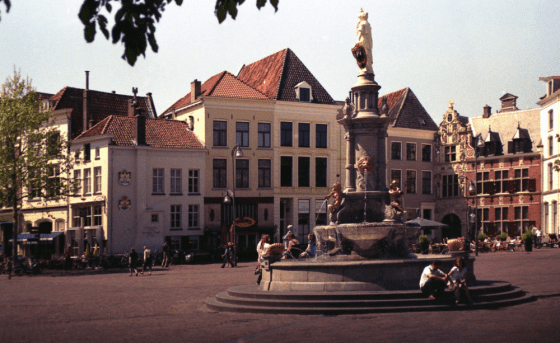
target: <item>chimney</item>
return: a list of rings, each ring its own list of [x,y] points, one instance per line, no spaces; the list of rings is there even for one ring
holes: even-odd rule
[[[133,98],[128,100],[128,116],[133,117],[138,113],[136,111],[139,106],[138,107],[138,102],[136,96],[138,89],[134,87],[132,89],[133,94]]]
[[[152,93],[150,92],[149,91],[146,95],[148,99],[148,105],[153,115],[153,118],[157,118],[157,113],[155,107],[155,105],[153,101]]]
[[[489,118],[491,115],[491,107],[487,105],[486,104],[483,108],[483,118]]]
[[[83,125],[81,133],[86,131],[91,127],[90,124],[90,119],[91,121],[89,110],[89,103],[88,99],[89,95],[88,93],[89,89],[89,71],[85,71],[86,80],[86,84],[85,88],[83,92],[83,109],[82,107],[83,115]]]
[[[499,112],[501,113],[506,112],[519,110],[516,106],[516,101],[518,97],[514,95],[507,93],[505,95],[500,98],[502,105],[502,107]]]
[[[196,78],[191,84],[191,103],[195,102],[199,97],[201,92],[201,83]]]
[[[146,118],[144,115],[142,110],[139,110],[138,113],[135,118],[136,118],[136,136],[137,146],[146,145]]]
[[[176,113],[175,108],[172,108],[171,111],[171,119],[174,120],[176,119]]]

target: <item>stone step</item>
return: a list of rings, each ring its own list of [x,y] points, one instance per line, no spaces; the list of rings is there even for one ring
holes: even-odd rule
[[[532,295],[524,293],[520,288],[512,287],[508,282],[495,282],[479,286],[475,286],[470,289],[474,303],[469,306],[463,304],[455,305],[452,292],[447,291],[444,297],[435,301],[428,299],[419,291],[363,292],[318,293],[287,293],[262,291],[254,285],[237,286],[208,299],[206,303],[209,308],[218,311],[288,314],[333,314],[356,313],[406,312],[415,311],[436,311],[487,308],[494,308],[514,305],[532,300]]]

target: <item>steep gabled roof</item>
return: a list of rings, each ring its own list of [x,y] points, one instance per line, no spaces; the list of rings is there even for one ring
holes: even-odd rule
[[[193,132],[188,130],[188,126],[185,122],[172,120],[146,118],[146,144],[153,147],[166,148],[204,149],[202,143],[198,140]],[[113,115],[106,118],[76,138],[76,140],[93,137],[106,134],[111,134],[114,145],[123,146],[132,146],[136,145],[136,118],[127,116],[115,116]]]
[[[392,125],[394,127],[437,131],[438,127],[431,117],[426,111],[416,96],[411,89],[409,87],[379,97],[378,106],[381,109],[383,96],[387,98],[387,104],[389,108],[388,116],[394,118]]]
[[[330,104],[335,104],[334,100],[291,49],[287,48],[264,58],[251,64],[244,66],[240,72],[238,78],[266,95],[269,99],[285,101],[299,101],[296,97],[295,86],[305,80],[312,88],[313,103]]]
[[[224,71],[211,77],[201,85],[201,95],[231,98],[258,99],[267,99],[266,95],[246,84],[227,71]],[[169,113],[174,109],[176,110],[186,106],[192,103],[191,98],[191,93],[189,93],[177,101],[162,113],[162,115]]]
[[[116,115],[127,116],[129,103],[133,96],[102,92],[92,90],[88,90],[88,103],[90,118],[93,122],[98,122],[111,115]],[[77,136],[83,132],[83,97],[84,89],[69,87],[65,87],[50,98],[52,105],[52,110],[68,109],[72,109],[71,119],[72,133],[72,138]],[[138,103],[148,117],[154,117],[155,113],[153,113],[152,108],[149,103],[149,99],[146,97],[137,96]]]

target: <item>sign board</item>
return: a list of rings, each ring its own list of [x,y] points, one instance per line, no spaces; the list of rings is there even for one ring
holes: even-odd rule
[[[310,213],[310,200],[299,200],[298,203],[298,213]]]

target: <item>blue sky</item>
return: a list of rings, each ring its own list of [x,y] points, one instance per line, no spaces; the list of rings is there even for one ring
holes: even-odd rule
[[[87,44],[83,37],[83,28],[77,16],[82,0],[27,0],[13,2],[9,14],[1,4],[0,41],[0,76],[3,80],[12,73],[14,66],[30,77],[38,91],[54,93],[66,86],[83,88],[85,84],[84,70],[90,70],[90,88],[101,91],[131,94],[132,87],[138,87],[141,95],[152,92],[159,114],[190,90],[190,83],[195,79],[203,81],[226,69],[235,75],[243,64],[248,64],[285,48],[290,47],[336,100],[343,100],[356,80],[358,69],[350,51],[356,40],[355,28],[360,7],[368,12],[373,34],[374,71],[382,94],[410,87],[438,125],[450,99],[454,100],[456,110],[466,116],[481,116],[483,106],[489,104],[496,112],[500,107],[499,98],[507,92],[518,96],[518,108],[534,108],[540,96],[544,95],[545,83],[537,81],[540,76],[560,75],[560,48],[559,35],[560,1],[529,0],[525,1],[499,0],[487,1],[401,0],[379,1],[281,0],[276,14],[270,5],[257,11],[254,0],[248,0],[241,6],[237,19],[218,24],[214,11],[214,0],[185,0],[181,7],[170,5],[157,27],[158,53],[147,51],[146,58],[140,57],[134,68],[121,59],[123,48],[108,41],[99,33],[93,43]]]

